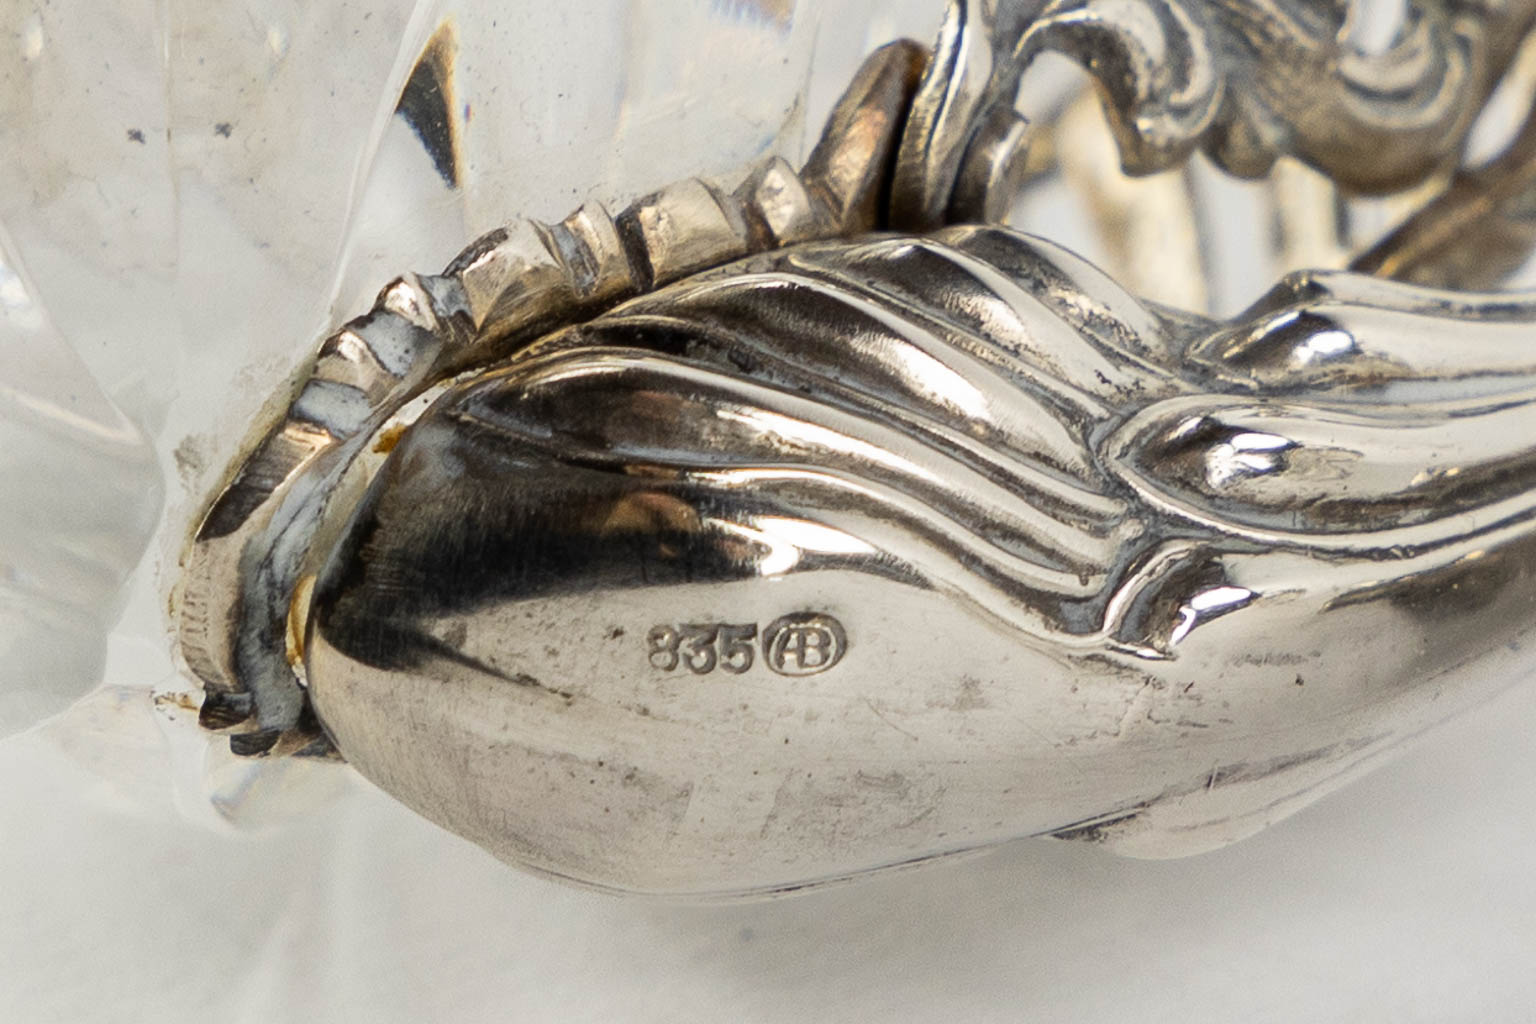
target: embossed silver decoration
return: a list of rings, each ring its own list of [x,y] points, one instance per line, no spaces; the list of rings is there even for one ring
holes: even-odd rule
[[[1067,249],[998,225],[1025,172],[1032,129],[1013,109],[1024,70],[1041,51],[1067,52],[1098,78],[1125,168],[1142,173],[1181,164],[1197,147],[1242,176],[1292,155],[1352,191],[1389,191],[1452,172],[1473,119],[1514,59],[1536,5],[1417,4],[1398,43],[1372,57],[1345,47],[1343,9],[1270,0],[1057,0],[1046,5],[954,3],[934,51],[896,42],[867,59],[802,170],[770,159],[729,192],[695,179],[610,213],[588,205],[555,226],[525,221],[476,241],[441,275],[392,281],[372,310],[328,337],[282,419],[259,438],[196,530],[181,596],[181,650],[206,689],[202,718],[245,753],[338,753],[402,802],[514,863],[599,887],[734,895],[782,890],[1035,835],[1093,839],[1137,855],[1192,853],[1251,833],[1364,770],[1375,756],[1477,697],[1482,681],[1527,665],[1536,590],[1536,298],[1435,289],[1493,285],[1529,251],[1529,132],[1493,165],[1465,172],[1347,272],[1296,272],[1238,317],[1225,321],[1145,303]],[[415,420],[401,411],[435,387],[442,391]]]

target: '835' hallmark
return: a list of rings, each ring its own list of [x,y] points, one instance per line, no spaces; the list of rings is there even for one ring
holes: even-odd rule
[[[655,626],[647,633],[648,660],[652,667],[667,672],[683,669],[700,676],[719,670],[734,674],[746,673],[757,661],[760,647],[762,661],[775,673],[791,676],[805,676],[827,671],[840,661],[847,651],[847,636],[841,624],[830,615],[803,611],[779,617],[760,632],[756,624],[705,623]]]

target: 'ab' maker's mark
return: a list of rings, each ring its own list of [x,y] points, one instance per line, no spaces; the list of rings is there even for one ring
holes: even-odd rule
[[[805,676],[827,671],[842,659],[848,648],[846,633],[839,621],[830,615],[801,611],[778,618],[760,631],[756,624],[703,623],[654,626],[646,637],[648,662],[656,669],[667,672],[683,669],[697,675],[707,675],[719,669],[736,675],[750,671],[758,657],[755,641],[760,641],[762,661],[774,672],[788,676]]]

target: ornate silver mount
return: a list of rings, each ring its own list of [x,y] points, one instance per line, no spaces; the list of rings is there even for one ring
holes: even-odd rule
[[[523,220],[474,242],[439,276],[397,278],[369,311],[326,338],[280,422],[263,430],[195,531],[180,597],[180,648],[206,690],[201,719],[245,754],[340,754],[404,803],[509,860],[588,884],[628,890],[730,894],[781,890],[1036,834],[1095,839],[1150,856],[1204,849],[1255,831],[1361,771],[1370,759],[1523,667],[1536,593],[1536,298],[1442,290],[1496,285],[1533,243],[1529,131],[1488,166],[1457,169],[1471,123],[1515,61],[1536,6],[1416,5],[1396,43],[1374,56],[1350,50],[1344,10],[1303,4],[1110,0],[997,5],[953,2],[934,50],[898,41],[866,59],[803,168],[766,160],[731,190],[690,179],[613,215],[593,204],[552,225]],[[1231,173],[1256,176],[1289,155],[1356,193],[1441,182],[1429,201],[1343,272],[1297,272],[1232,321],[1148,304],[1064,248],[1002,228],[1041,131],[1014,111],[1024,71],[1046,50],[1072,55],[1097,79],[1124,168],[1138,174],[1180,165],[1198,148]],[[408,402],[452,381],[419,420],[395,423]]]

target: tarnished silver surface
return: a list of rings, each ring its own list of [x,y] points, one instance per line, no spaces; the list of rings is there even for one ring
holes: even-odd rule
[[[1251,175],[1286,154],[1328,173],[1285,208],[1295,235],[1330,211],[1335,188],[1384,191],[1448,173],[1475,113],[1514,55],[1531,11],[1423,4],[1388,51],[1368,58],[1347,48],[1342,12],[1286,4],[1094,2],[1042,6],[954,3],[931,60],[916,44],[894,43],[866,61],[803,170],[769,160],[731,191],[688,180],[611,216],[588,206],[555,226],[526,222],[475,242],[443,275],[394,281],[373,310],[328,338],[282,421],[265,432],[197,529],[181,599],[181,648],[207,691],[202,717],[247,753],[334,751],[409,806],[513,862],[596,886],[648,892],[730,894],[777,891],[1038,834],[1103,841],[1129,853],[1172,856],[1229,842],[1293,811],[1525,665],[1536,594],[1536,297],[1433,290],[1423,284],[1494,284],[1528,250],[1529,131],[1487,167],[1465,169],[1412,220],[1357,261],[1362,272],[1298,271],[1241,315],[1225,320],[1145,302],[1063,247],[994,224],[1021,183],[1031,131],[1012,108],[1025,67],[1048,48],[1082,59],[1100,82],[1123,164],[1141,172],[1178,164],[1200,145],[1229,170]],[[1132,225],[1116,258],[1173,258],[1136,279],[1162,283],[1203,258],[1184,182],[1165,179],[1154,217],[1105,178],[1100,216]],[[1068,132],[1056,142],[1069,173],[1096,181],[1090,146]],[[409,399],[457,378],[414,423],[389,425]],[[1474,259],[1476,230],[1503,244]],[[1173,280],[1158,293],[1205,297]]]
[[[312,725],[298,730],[305,703],[290,664],[293,645],[286,640],[288,611],[299,569],[331,490],[390,414],[434,384],[477,364],[491,364],[554,327],[591,315],[625,297],[750,252],[807,239],[857,233],[875,227],[883,171],[924,57],[918,45],[900,41],[868,58],[829,120],[824,136],[799,175],[777,157],[754,169],[733,195],[694,179],[639,200],[615,218],[600,206],[585,206],[554,226],[525,220],[476,240],[438,277],[403,276],[383,288],[373,310],[327,337],[280,423],[265,430],[199,525],[187,556],[180,602],[180,647],[189,667],[205,686],[202,721],[211,727],[254,726],[233,739],[237,751],[268,752],[285,734],[302,748],[315,736]]]

